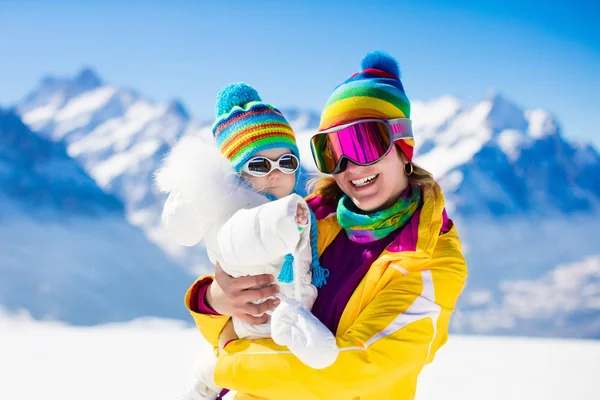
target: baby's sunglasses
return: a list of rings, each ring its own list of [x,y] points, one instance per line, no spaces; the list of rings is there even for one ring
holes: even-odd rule
[[[263,156],[255,156],[248,160],[242,167],[242,171],[254,177],[263,177],[269,175],[275,168],[285,174],[291,174],[296,172],[299,166],[299,161],[297,157],[291,153],[281,155],[276,161]]]
[[[370,119],[365,119],[338,126],[321,131],[312,137],[310,142],[313,158],[318,169],[322,172],[328,174],[335,174],[346,171],[348,160],[360,166],[366,166],[374,164],[379,161],[388,154],[396,140],[409,138],[413,138],[411,119],[399,118],[390,120]]]

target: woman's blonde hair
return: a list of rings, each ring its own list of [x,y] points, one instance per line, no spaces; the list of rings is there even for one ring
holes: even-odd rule
[[[328,175],[320,174],[316,174],[314,178],[309,181],[308,186],[309,193],[313,193],[318,195],[325,199],[328,202],[337,203],[344,193],[337,184],[334,178]],[[409,185],[414,186],[418,186],[424,188],[436,188],[436,182],[431,173],[415,164],[412,162],[413,168],[412,174],[408,175]],[[398,151],[404,161],[407,161],[405,156],[399,148]]]

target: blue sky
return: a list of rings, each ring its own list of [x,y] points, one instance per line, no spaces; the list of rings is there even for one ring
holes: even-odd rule
[[[548,109],[557,115],[567,136],[600,144],[600,31],[595,20],[600,8],[597,2],[565,1],[391,1],[241,1],[128,1],[126,5],[116,1],[0,1],[0,105],[11,105],[23,97],[44,74],[72,75],[85,66],[93,66],[105,81],[134,88],[156,100],[181,99],[193,115],[206,120],[214,117],[214,97],[221,87],[235,81],[244,81],[256,87],[265,101],[280,107],[295,106],[320,110],[334,86],[358,70],[362,56],[369,51],[382,48],[400,61],[404,85],[410,99],[426,100],[449,93],[471,103],[482,99],[491,91],[499,92],[523,106]]]

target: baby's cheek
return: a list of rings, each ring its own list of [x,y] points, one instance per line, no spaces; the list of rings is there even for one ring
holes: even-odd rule
[[[286,188],[288,189],[290,193],[293,191],[295,184],[295,174],[288,174],[290,175],[285,175]]]
[[[245,175],[245,179],[248,184],[255,190],[259,191],[263,189],[266,185],[265,184],[265,178],[263,177],[256,177],[249,175]]]

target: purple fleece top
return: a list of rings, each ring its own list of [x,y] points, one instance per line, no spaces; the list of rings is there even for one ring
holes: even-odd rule
[[[319,289],[317,298],[311,312],[335,335],[342,314],[351,296],[372,264],[392,241],[402,227],[387,236],[374,242],[362,244],[351,241],[343,229],[321,255],[320,261],[323,268],[329,269],[330,274],[325,285]]]
[[[335,334],[343,312],[350,298],[373,263],[386,248],[390,251],[394,252],[414,250],[416,245],[421,209],[420,207],[405,225],[397,229],[384,238],[373,242],[361,244],[351,241],[345,231],[341,230],[332,242],[325,250],[320,258],[321,265],[329,270],[330,274],[325,285],[319,289],[318,296],[312,309],[312,313]],[[325,218],[335,210],[335,206],[326,204],[318,195],[307,202],[319,220]],[[444,209],[441,233],[445,233],[449,231],[452,225]],[[410,194],[410,187],[401,195],[407,198]]]

